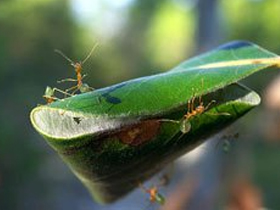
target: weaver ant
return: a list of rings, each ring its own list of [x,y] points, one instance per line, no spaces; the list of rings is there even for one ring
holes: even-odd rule
[[[165,201],[165,197],[161,194],[160,194],[158,189],[161,185],[162,186],[166,185],[167,182],[163,182],[166,180],[161,180],[161,183],[157,185],[152,185],[152,186],[148,188],[144,187],[140,182],[139,185],[139,186],[144,193],[148,193],[149,195],[149,199],[151,203],[155,203],[156,202],[161,205],[164,205]]]
[[[201,95],[199,98],[199,105],[195,107],[195,101],[196,97],[194,95],[188,102],[188,106],[187,104],[188,109],[186,114],[184,115],[182,119],[178,121],[175,120],[163,119],[159,121],[168,122],[176,123],[180,125],[180,131],[184,134],[188,133],[189,132],[191,128],[191,124],[189,120],[194,117],[203,113],[208,110],[211,105],[217,101],[213,100],[206,105],[208,106],[204,106]]]
[[[188,102],[188,109],[187,113],[183,116],[183,118],[180,122],[180,128],[182,132],[184,134],[190,131],[191,127],[189,120],[190,119],[194,117],[203,113],[209,109],[210,105],[211,105],[217,101],[213,100],[210,102],[205,106],[202,100],[202,96],[199,97],[199,105],[195,107],[195,105],[194,107],[196,97],[194,95]]]
[[[72,95],[68,93],[57,88],[52,88],[48,86],[47,86],[45,90],[45,95],[44,93],[43,97],[46,101],[48,105],[49,104],[57,100],[59,100],[59,98],[55,97],[54,94],[55,92],[59,92],[65,95],[70,95],[70,96]]]
[[[140,182],[139,186],[143,191],[144,192],[149,194],[149,199],[151,203],[155,203],[156,202],[161,205],[164,205],[165,201],[165,197],[161,194],[158,192],[158,188],[157,186],[153,186],[149,188],[144,187]]]
[[[193,117],[201,114],[207,110],[210,106],[211,105],[217,101],[213,100],[207,104],[206,108],[202,100],[202,96],[199,97],[199,105],[196,107],[194,107],[195,101],[195,96],[191,98],[188,102],[188,109],[187,114],[184,115],[184,117],[187,121],[188,120]]]
[[[188,111],[178,123],[180,124],[180,129],[182,133],[181,137],[179,139],[185,134],[189,132],[191,128],[191,124],[189,121],[190,119],[203,113],[208,110],[211,105],[217,102],[214,100],[210,101],[205,107],[204,104],[202,100],[202,96],[199,96],[199,105],[195,107],[194,105],[195,103],[195,96],[193,96],[188,102]],[[226,112],[222,113],[211,113],[211,115],[219,115],[230,116],[230,114]]]
[[[168,170],[160,176],[159,181],[160,182],[156,185],[153,185],[149,188],[144,187],[140,182],[139,185],[139,186],[144,193],[148,193],[149,195],[149,199],[151,203],[155,203],[155,202],[161,205],[164,205],[165,203],[165,197],[160,193],[159,192],[159,187],[163,187],[168,185],[170,183],[170,179],[173,174],[174,167],[172,163],[168,168]]]
[[[222,141],[222,148],[225,153],[228,153],[233,145],[231,144],[235,143],[233,141],[238,139],[239,137],[239,133],[237,132],[233,134],[227,134],[223,135],[219,141],[216,145],[217,148]]]
[[[93,90],[95,89],[91,87],[87,84],[82,82],[83,78],[87,75],[82,75],[82,65],[88,60],[98,44],[95,44],[89,53],[85,58],[83,61],[78,62],[74,62],[69,58],[62,52],[61,51],[56,49],[55,52],[59,54],[63,57],[68,61],[69,61],[72,66],[74,67],[76,75],[76,79],[70,78],[68,78],[58,81],[58,83],[65,82],[77,82],[77,85],[76,85],[65,90],[66,94],[67,93],[70,91],[72,91],[71,95],[73,95],[78,91],[80,91],[82,93],[88,92]]]

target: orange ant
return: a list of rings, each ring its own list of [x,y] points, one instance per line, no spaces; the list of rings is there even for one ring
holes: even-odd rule
[[[188,110],[186,114],[184,115],[182,120],[180,120],[180,129],[183,134],[185,134],[189,132],[191,128],[191,125],[189,121],[190,119],[203,113],[208,110],[211,105],[217,101],[213,100],[210,102],[205,106],[202,100],[202,96],[199,96],[199,105],[195,107],[195,101],[196,97],[194,95],[188,102]]]
[[[153,185],[149,188],[144,187],[140,182],[139,185],[139,186],[144,193],[148,193],[149,195],[149,199],[151,203],[155,203],[156,202],[161,205],[164,205],[165,203],[165,197],[160,193],[159,192],[159,187],[167,186],[170,182],[170,179],[172,175],[173,171],[173,165],[172,163],[167,172],[163,173],[159,179],[159,183],[157,185]]]
[[[199,105],[196,107],[194,107],[195,101],[195,97],[196,99],[195,94],[188,102],[188,109],[187,114],[184,115],[184,119],[188,120],[193,117],[201,114],[207,110],[209,109],[207,108],[209,108],[211,104],[216,102],[217,101],[213,100],[205,107],[202,100],[202,96],[199,96]],[[203,77],[201,81],[202,83],[202,88],[204,85],[204,81]]]
[[[139,187],[144,191],[142,192],[148,193],[150,197],[149,198],[150,202],[153,203],[157,202],[158,203],[161,205],[164,205],[165,201],[165,197],[161,194],[158,192],[158,188],[157,186],[153,186],[149,188],[144,187],[141,183],[139,183]]]
[[[189,120],[190,119],[203,113],[208,110],[211,105],[217,102],[214,100],[210,101],[205,107],[204,104],[202,100],[202,96],[199,96],[199,105],[195,107],[195,105],[194,107],[196,97],[194,95],[188,102],[188,109],[187,113],[183,116],[183,118],[180,122],[180,129],[183,134],[187,133],[190,131],[191,127]],[[231,114],[224,112],[226,113],[216,113],[218,114],[213,113],[213,114],[211,112],[211,115],[222,115],[228,116]]]
[[[159,121],[165,122],[169,122],[179,124],[181,133],[183,134],[178,138],[180,139],[183,135],[187,133],[191,130],[191,126],[190,119],[194,117],[202,114],[209,109],[209,108],[213,103],[217,103],[216,102],[215,100],[210,101],[205,107],[202,100],[202,96],[200,94],[198,101],[199,105],[195,107],[196,98],[194,93],[192,98],[188,100],[187,105],[187,113],[185,114],[181,120],[177,121],[177,120],[166,119],[162,119]],[[218,113],[216,114],[210,114],[213,115],[225,115],[227,116],[231,114],[227,113]],[[203,78],[202,80],[202,87],[203,85]]]
[[[217,148],[222,141],[222,147],[224,152],[227,153],[228,153],[233,145],[232,146],[233,141],[238,139],[239,137],[239,133],[237,132],[233,134],[228,134],[228,135],[226,134],[221,137],[219,141],[216,145]]]
[[[71,95],[74,95],[78,90],[82,93],[88,92],[93,90],[95,89],[91,87],[87,84],[82,82],[83,78],[87,75],[82,75],[82,64],[84,64],[89,58],[97,46],[99,44],[95,44],[89,53],[85,58],[83,61],[78,62],[74,62],[63,53],[60,51],[56,49],[55,52],[59,54],[63,57],[70,62],[70,64],[74,67],[76,75],[76,79],[70,78],[68,78],[58,81],[59,83],[64,82],[70,81],[71,82],[77,82],[77,85],[74,86],[65,90],[65,92],[67,92],[72,91]]]
[[[207,104],[206,108],[202,100],[202,96],[199,97],[199,105],[196,107],[194,107],[195,101],[195,96],[193,96],[188,102],[188,109],[187,114],[184,115],[184,117],[187,121],[188,120],[193,117],[201,114],[205,112],[205,111],[209,109],[210,105],[211,105],[217,101],[213,100]]]
[[[48,86],[47,86],[45,90],[45,95],[44,93],[43,97],[46,101],[48,105],[49,104],[57,100],[59,100],[58,98],[54,96],[55,91],[59,92],[66,95],[70,95],[70,94],[57,88],[52,88]]]
[[[191,125],[189,121],[192,118],[203,113],[208,110],[211,105],[217,101],[213,100],[206,105],[208,106],[204,106],[204,104],[202,100],[202,96],[199,97],[199,105],[196,107],[194,106],[196,97],[194,95],[188,102],[188,108],[187,112],[180,121],[165,119],[159,120],[165,122],[169,122],[176,123],[180,125],[180,129],[183,134],[185,134],[189,132],[191,128]]]

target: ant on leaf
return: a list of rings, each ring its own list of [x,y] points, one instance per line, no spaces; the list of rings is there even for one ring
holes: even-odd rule
[[[187,103],[187,112],[183,117],[182,119],[178,121],[176,120],[163,119],[159,121],[167,122],[171,122],[176,123],[180,125],[180,131],[184,134],[188,133],[191,129],[191,126],[190,119],[203,113],[208,110],[211,105],[217,101],[213,100],[210,102],[205,106],[202,100],[202,96],[199,96],[199,105],[195,107],[195,98],[196,100],[195,94]]]
[[[61,51],[56,49],[55,52],[59,54],[63,57],[68,61],[69,61],[72,66],[74,67],[76,75],[76,79],[70,78],[68,78],[58,81],[58,83],[65,82],[74,82],[78,83],[76,85],[65,90],[65,92],[67,92],[71,91],[73,92],[69,95],[73,95],[78,91],[80,91],[82,93],[88,92],[93,90],[95,89],[91,87],[87,84],[82,82],[83,78],[87,75],[82,75],[82,66],[90,57],[98,45],[99,44],[95,44],[89,53],[85,58],[83,61],[78,62],[74,62],[69,58],[62,52]]]
[[[204,105],[201,94],[198,98],[198,104],[199,105],[195,106],[196,98],[197,98],[194,93],[192,97],[192,98],[188,100],[187,105],[187,113],[183,115],[182,119],[178,121],[177,120],[163,119],[159,121],[168,122],[179,124],[181,133],[183,134],[177,139],[181,139],[183,135],[187,133],[191,130],[191,126],[190,119],[202,114],[207,111],[212,104],[217,102],[214,100],[210,101],[206,106]],[[227,115],[225,116],[231,115],[228,113],[220,113],[214,114],[214,113],[210,115]],[[203,85],[203,78],[202,80],[202,87]]]
[[[203,113],[208,110],[211,105],[217,101],[213,100],[210,102],[205,106],[202,100],[202,96],[199,96],[199,105],[195,107],[195,105],[194,107],[196,97],[194,96],[187,102],[188,109],[187,113],[183,116],[183,118],[180,122],[180,129],[183,134],[187,133],[190,131],[191,127],[191,125],[189,121],[190,119]]]
[[[67,95],[71,96],[72,95],[68,93],[57,88],[52,88],[48,86],[47,86],[45,90],[45,95],[44,93],[43,97],[46,101],[48,105],[49,104],[57,100],[58,100],[60,99],[54,96],[54,95],[56,91],[61,93]]]

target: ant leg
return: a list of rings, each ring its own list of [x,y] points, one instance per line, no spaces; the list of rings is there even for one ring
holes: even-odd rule
[[[76,86],[74,86],[65,90],[65,92],[68,92],[79,87],[78,86],[77,84]]]
[[[72,92],[73,96],[79,89],[78,87]]]
[[[193,98],[191,100],[191,112],[195,110],[194,106],[195,102],[195,96],[193,96]]]
[[[199,100],[199,105],[202,106],[203,106],[202,95],[200,95]],[[202,90],[204,87],[204,79],[203,77],[201,81],[202,85]],[[208,105],[207,104],[207,106],[208,106]]]
[[[140,181],[138,184],[140,189],[145,193],[149,192],[147,191],[149,190],[144,187],[144,186]]]
[[[199,105],[202,106],[203,106],[202,96],[199,96]],[[208,105],[207,104],[207,106],[208,106]]]
[[[204,110],[206,110],[214,103],[216,103],[215,99],[214,101],[213,99],[212,101],[208,103]]]
[[[188,105],[187,116],[190,112],[191,114],[191,99],[189,100],[188,101],[187,107]]]
[[[167,119],[161,119],[158,121],[163,122],[167,122],[179,124],[180,122],[175,120]]]
[[[64,91],[57,88],[53,88],[53,90],[61,93],[65,95],[72,96],[71,94],[67,93],[67,91]]]
[[[70,82],[77,82],[77,80],[72,78],[68,78],[64,79],[57,81],[57,83]]]
[[[65,92],[69,93],[67,92],[77,89],[78,91],[78,85],[74,86],[65,90]],[[71,96],[75,95],[72,93],[74,92],[68,94],[72,95]],[[75,90],[75,92],[76,92],[76,91]]]
[[[227,112],[222,112],[220,113],[208,113],[209,115],[218,116],[222,115],[225,116],[230,116],[231,114]],[[212,101],[208,103],[209,104],[205,107],[205,111],[209,109],[209,108],[213,103],[217,103],[215,102],[217,101],[213,100]],[[218,111],[217,108],[216,110]]]

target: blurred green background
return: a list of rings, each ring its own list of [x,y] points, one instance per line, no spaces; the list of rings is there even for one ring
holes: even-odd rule
[[[82,60],[96,43],[100,44],[84,67],[87,77],[85,81],[95,88],[107,86],[129,79],[166,71],[184,60],[229,41],[239,39],[252,41],[276,53],[280,53],[280,7],[279,0],[195,0],[120,0],[116,1],[102,0],[0,0],[0,97],[1,103],[0,116],[0,210],[15,209],[68,209],[135,209],[156,208],[155,205],[150,205],[146,195],[139,190],[134,192],[119,202],[108,206],[100,206],[92,201],[86,190],[55,153],[35,131],[30,124],[29,115],[32,108],[45,103],[42,97],[46,86],[57,86],[56,80],[74,76],[74,70],[66,60],[53,51],[58,48],[74,60]],[[212,144],[202,146],[205,152],[192,154],[181,160],[176,164],[171,186],[163,189],[173,203],[172,198],[179,198],[177,186],[183,180],[187,187],[181,194],[188,193],[188,197],[181,199],[182,206],[177,209],[231,209],[243,202],[252,201],[260,206],[272,209],[280,209],[280,136],[279,132],[280,120],[280,102],[276,100],[280,92],[279,86],[273,85],[268,95],[264,94],[265,104],[252,112],[233,127],[233,132],[239,131],[240,135],[239,139],[233,143],[231,151],[225,154],[220,147],[215,146],[220,137],[211,140]],[[194,184],[193,177],[201,177]],[[176,209],[167,205],[164,209]]]

